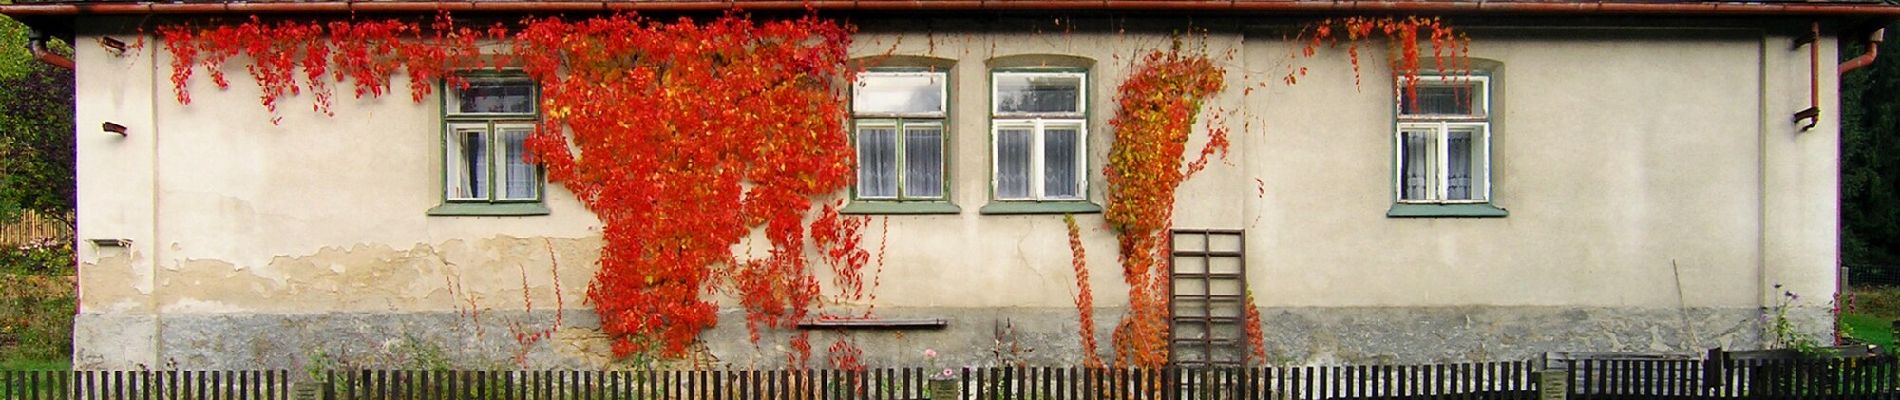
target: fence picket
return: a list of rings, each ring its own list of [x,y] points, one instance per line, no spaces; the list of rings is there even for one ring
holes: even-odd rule
[[[1535,399],[1541,385],[1530,361],[1409,365],[1342,365],[1287,367],[1165,366],[1157,368],[1097,368],[1038,366],[964,367],[948,376],[960,399],[1141,399],[1166,400],[1265,399]],[[930,398],[934,371],[916,367],[845,370],[830,369],[582,371],[498,371],[364,370],[311,372],[324,400],[416,400],[461,399],[545,400],[672,399],[908,400]],[[1569,370],[1568,389],[1571,399],[1761,398],[1806,399],[1900,398],[1900,388],[1895,387],[1900,357],[1876,356],[1868,358],[1700,360],[1556,360],[1550,370]],[[0,371],[0,399],[35,400],[288,400],[292,394],[292,370],[60,371]]]

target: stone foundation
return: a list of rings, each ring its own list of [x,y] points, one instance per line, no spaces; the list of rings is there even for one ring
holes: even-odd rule
[[[82,314],[75,320],[76,364],[77,368],[294,369],[338,367],[595,369],[629,365],[638,360],[613,361],[607,338],[598,332],[598,319],[588,310],[568,310],[555,330],[555,312],[262,314],[193,314],[154,316],[137,314]],[[1269,364],[1416,363],[1519,360],[1545,352],[1656,352],[1762,348],[1765,341],[1765,311],[1752,308],[1649,309],[1528,307],[1296,308],[1262,308]],[[812,366],[827,366],[827,349],[844,337],[863,351],[861,361],[870,366],[929,366],[922,351],[937,350],[939,366],[983,366],[1020,360],[1032,365],[1075,365],[1082,358],[1073,308],[952,309],[948,308],[878,309],[885,318],[941,318],[949,321],[945,329],[811,330]],[[753,368],[781,367],[793,352],[788,331],[767,331],[758,345],[749,342],[742,315],[735,309],[720,313],[721,325],[703,334],[704,344],[693,359],[666,365]],[[1817,339],[1828,340],[1827,309],[1802,308],[1790,314]],[[1117,309],[1097,311],[1097,337],[1104,360],[1112,360],[1110,332],[1121,316]]]

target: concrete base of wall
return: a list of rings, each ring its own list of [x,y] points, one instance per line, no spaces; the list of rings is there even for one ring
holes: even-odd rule
[[[75,319],[76,367],[84,369],[127,368],[187,368],[191,369],[376,367],[527,368],[603,368],[628,363],[612,359],[608,339],[597,330],[598,321],[590,310],[568,310],[557,329],[554,312],[266,314],[196,314],[155,316],[136,314],[84,314]],[[1765,311],[1753,308],[1646,309],[1538,307],[1284,308],[1262,308],[1269,364],[1406,363],[1518,360],[1549,351],[1610,352],[1700,351],[1707,348],[1756,349],[1768,341]],[[954,309],[950,308],[879,308],[885,318],[944,318],[948,327],[935,330],[811,330],[812,365],[827,366],[827,348],[844,339],[863,350],[861,361],[872,366],[929,366],[923,350],[936,349],[938,366],[981,366],[1021,360],[1033,365],[1074,365],[1081,361],[1075,311],[1065,308]],[[789,331],[767,331],[758,345],[751,343],[739,310],[727,310],[720,315],[721,325],[703,334],[704,346],[695,351],[697,366],[770,367],[783,365],[793,352]],[[1791,311],[1794,320],[1823,342],[1831,327],[1826,308],[1805,308]],[[1101,309],[1096,314],[1099,351],[1106,360],[1112,360],[1110,333],[1121,315],[1118,309]]]

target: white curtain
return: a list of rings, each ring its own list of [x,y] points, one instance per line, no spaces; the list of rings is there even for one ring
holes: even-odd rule
[[[534,199],[536,195],[538,178],[535,174],[534,166],[525,161],[525,140],[529,134],[529,130],[520,128],[503,129],[503,139],[506,147],[503,156],[502,164],[505,168],[504,192],[507,199],[524,200]]]
[[[1447,200],[1473,200],[1472,172],[1473,133],[1468,131],[1454,131],[1448,133],[1447,148],[1448,152],[1447,169]]]
[[[1077,166],[1079,130],[1072,127],[1047,128],[1044,133],[1044,170],[1043,181],[1045,198],[1074,199],[1080,198]]]
[[[941,198],[943,194],[943,178],[942,149],[943,135],[941,127],[932,125],[906,127],[904,152],[905,158],[905,196],[911,198]]]
[[[1408,131],[1402,133],[1403,148],[1402,155],[1403,159],[1400,174],[1403,181],[1402,200],[1432,200],[1435,190],[1432,180],[1436,176],[1429,159],[1435,152],[1434,140],[1428,131]]]
[[[997,171],[995,193],[998,199],[1027,199],[1032,197],[1031,188],[1031,162],[1033,139],[1031,130],[1026,128],[1005,128],[998,131],[996,142]]]
[[[897,194],[896,157],[896,130],[892,127],[863,127],[859,129],[858,146],[859,167],[858,172],[858,196],[862,198],[895,198]]]
[[[484,129],[456,128],[448,141],[446,172],[446,194],[449,199],[486,199],[488,195],[487,169],[488,165],[488,149]]]

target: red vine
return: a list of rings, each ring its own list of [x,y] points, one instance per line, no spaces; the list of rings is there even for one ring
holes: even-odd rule
[[[1361,41],[1380,36],[1386,38],[1389,68],[1394,78],[1400,82],[1408,98],[1415,98],[1416,79],[1423,70],[1420,42],[1421,32],[1431,45],[1434,68],[1443,71],[1469,71],[1468,56],[1470,40],[1468,35],[1457,31],[1436,17],[1428,18],[1409,16],[1404,18],[1388,17],[1353,17],[1325,19],[1306,27],[1299,36],[1304,42],[1301,52],[1305,58],[1314,56],[1320,47],[1336,47],[1344,35],[1356,85],[1360,84],[1361,58],[1359,50]],[[1307,71],[1303,66],[1289,72],[1283,80],[1289,84],[1297,83],[1297,76],[1304,76]],[[1455,53],[1458,57],[1448,64],[1448,52]]]
[[[1223,157],[1229,145],[1225,126],[1208,124],[1209,141],[1197,161],[1182,163],[1189,134],[1206,98],[1222,90],[1225,73],[1203,54],[1182,54],[1178,44],[1173,49],[1148,53],[1118,89],[1119,112],[1109,121],[1116,135],[1106,168],[1108,203],[1105,219],[1117,232],[1124,279],[1129,286],[1129,311],[1113,333],[1117,365],[1157,368],[1168,361],[1167,245],[1176,187],[1205,165],[1207,156],[1217,153]]]
[[[850,29],[815,17],[760,23],[729,16],[703,24],[684,19],[667,24],[622,15],[569,22],[556,18],[531,20],[516,37],[514,51],[527,73],[542,84],[547,122],[528,140],[531,156],[547,166],[550,179],[572,190],[606,225],[601,269],[588,293],[606,331],[617,336],[616,353],[632,353],[639,339],[657,339],[666,355],[676,355],[701,332],[714,324],[713,305],[698,296],[709,288],[713,265],[728,265],[755,342],[760,327],[788,328],[805,317],[818,296],[818,285],[803,257],[805,227],[802,220],[812,206],[810,198],[844,189],[854,161],[843,133],[844,103],[832,84],[848,80],[844,64]],[[730,249],[754,227],[762,227],[772,249],[763,259],[735,260]],[[862,258],[844,250],[839,258]]]
[[[855,161],[843,132],[844,108],[837,84],[850,79],[844,63],[851,28],[814,17],[760,23],[732,14],[703,24],[685,19],[663,23],[626,14],[569,21],[558,18],[527,19],[516,29],[459,27],[445,12],[426,25],[397,20],[315,22],[250,20],[233,25],[164,26],[157,30],[173,57],[172,80],[178,102],[190,104],[189,82],[196,67],[203,67],[219,89],[229,87],[222,70],[235,56],[250,60],[245,69],[262,90],[261,104],[274,113],[279,100],[308,90],[316,94],[313,109],[328,114],[332,101],[325,78],[354,81],[355,96],[387,94],[393,76],[407,73],[412,100],[428,99],[437,81],[466,85],[454,71],[486,67],[476,38],[509,39],[511,53],[490,55],[524,71],[542,86],[543,122],[529,140],[529,160],[546,166],[549,178],[571,190],[603,223],[604,248],[588,296],[620,356],[657,348],[664,355],[679,356],[700,332],[716,324],[712,304],[700,297],[724,277],[738,294],[755,342],[760,327],[785,328],[805,317],[818,298],[818,285],[802,255],[812,199],[844,189]],[[834,210],[821,215],[814,236],[841,283],[854,297],[863,295],[860,269],[866,260],[857,231],[863,220],[837,217]],[[768,255],[755,259],[735,258],[730,249],[757,228],[773,246]],[[811,350],[794,339],[795,361],[808,358]]]
[[[1080,229],[1073,216],[1064,214],[1064,221],[1068,230],[1069,247],[1072,253],[1072,265],[1076,275],[1078,293],[1075,302],[1079,318],[1079,335],[1082,341],[1083,363],[1085,368],[1100,368],[1104,366],[1097,351],[1097,342],[1094,331],[1093,299],[1086,259],[1086,252],[1080,237]]]

